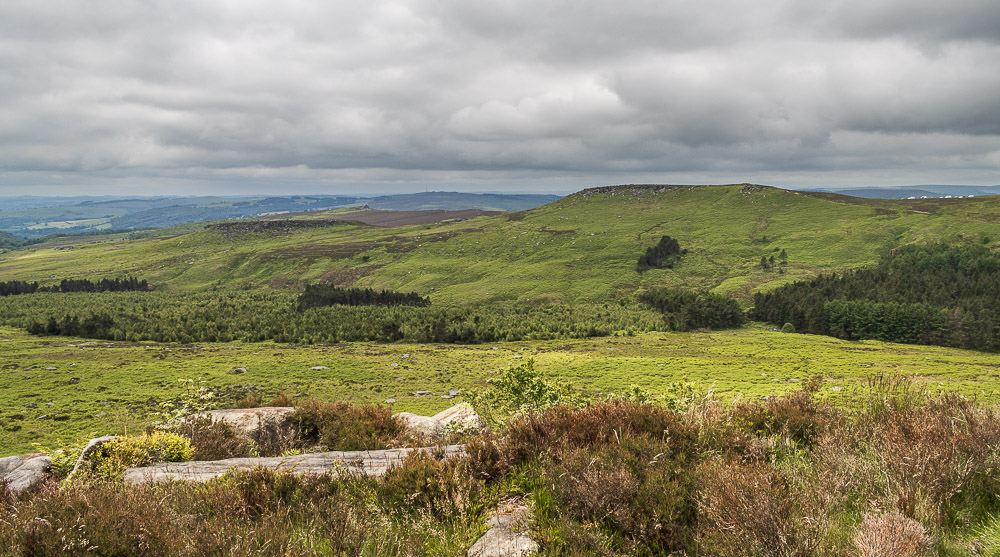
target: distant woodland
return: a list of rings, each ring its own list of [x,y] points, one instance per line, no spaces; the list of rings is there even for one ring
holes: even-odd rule
[[[472,343],[540,339],[577,338],[655,331],[683,331],[740,327],[746,318],[773,323],[787,331],[828,335],[848,340],[865,339],[950,346],[991,351],[1000,350],[1000,256],[981,243],[901,247],[883,256],[875,266],[793,283],[754,297],[753,307],[745,315],[735,300],[708,292],[655,288],[638,294],[637,303],[539,305],[510,301],[480,305],[431,307],[429,298],[412,293],[311,284],[300,294],[273,291],[149,292],[148,281],[136,278],[67,279],[51,285],[16,280],[0,282],[0,321],[38,334],[80,336],[113,340],[146,340],[166,342],[265,341],[300,343],[332,343],[350,341]],[[639,261],[651,265],[669,265],[684,253],[676,241],[666,236]]]
[[[721,329],[738,327],[745,322],[745,316],[738,303],[733,299],[708,292],[695,292],[687,290],[674,290],[662,288],[648,291],[640,295],[639,300],[663,314],[671,330],[688,331],[703,328]]]
[[[64,294],[41,290],[31,295],[0,298],[0,318],[4,324],[24,328],[33,334],[81,336],[111,340],[182,342],[270,341],[311,344],[355,341],[467,343],[593,337],[644,332],[734,327],[742,323],[743,315],[735,301],[718,295],[675,291],[654,291],[642,295],[646,306],[616,303],[536,306],[518,302],[497,302],[486,305],[430,307],[428,299],[411,293],[313,286],[299,296],[285,292],[247,292],[231,291],[193,294],[169,292],[125,292],[97,297],[89,293]]]
[[[84,279],[65,279],[53,286],[40,286],[38,282],[14,281],[0,282],[0,296],[5,296],[46,292],[57,292],[61,293],[78,292],[87,292],[91,293],[104,292],[145,291],[150,290],[146,280],[141,280],[131,277],[116,279],[102,279],[95,281]]]
[[[300,311],[316,307],[324,307],[336,305],[363,306],[396,306],[400,305],[422,307],[430,305],[430,299],[419,295],[413,292],[403,293],[386,290],[376,291],[370,288],[365,289],[355,288],[339,288],[331,285],[321,284],[311,284],[306,286],[305,291],[298,297],[297,306]]]
[[[780,325],[790,323],[797,332],[829,335],[845,339],[873,339],[898,342],[942,345],[992,351],[1000,350],[1000,256],[984,245],[976,244],[955,245],[938,244],[927,246],[907,246],[883,257],[873,268],[817,277],[813,280],[796,282],[768,293],[755,295],[751,318]]]

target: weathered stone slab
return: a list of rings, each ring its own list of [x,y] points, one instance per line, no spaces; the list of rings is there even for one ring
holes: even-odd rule
[[[487,521],[488,530],[467,552],[468,557],[516,557],[532,555],[536,554],[539,550],[538,544],[529,538],[525,532],[529,514],[526,507],[520,506],[500,511],[500,510]]]
[[[465,428],[474,429],[479,427],[480,423],[479,416],[468,402],[463,402],[440,412],[432,416],[422,416],[407,412],[401,412],[394,415],[403,420],[406,428],[412,434],[435,437],[440,435],[444,426],[454,423],[459,424]]]
[[[214,461],[200,461],[176,463],[164,463],[146,467],[131,468],[125,471],[125,483],[138,484],[174,480],[204,482],[218,477],[230,470],[244,470],[261,466],[272,470],[289,471],[299,474],[312,474],[319,475],[327,473],[357,475],[382,476],[392,467],[400,465],[407,455],[414,450],[429,452],[437,448],[405,448],[373,451],[337,451],[281,457],[257,458],[237,458]],[[464,455],[464,444],[441,447],[446,459]]]
[[[262,428],[279,426],[290,413],[294,412],[294,407],[261,407],[257,408],[213,410],[205,413],[213,422],[222,422],[232,427],[234,431],[252,438],[256,437]]]
[[[0,476],[4,476],[20,467],[28,460],[39,456],[43,456],[43,453],[32,453],[34,454],[18,455],[0,458]]]

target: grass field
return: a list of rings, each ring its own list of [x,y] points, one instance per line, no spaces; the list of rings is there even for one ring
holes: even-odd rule
[[[883,373],[914,375],[926,390],[949,389],[990,401],[1000,400],[1000,355],[936,347],[888,344],[871,341],[849,342],[826,337],[778,333],[758,327],[711,333],[671,333],[571,341],[539,341],[470,346],[385,344],[348,344],[325,346],[238,343],[185,345],[146,343],[115,343],[34,337],[16,329],[0,328],[0,409],[0,457],[30,451],[35,443],[49,446],[120,431],[143,421],[159,402],[183,395],[185,379],[202,380],[219,396],[219,406],[229,406],[246,394],[262,389],[265,402],[282,389],[291,395],[384,404],[394,398],[393,410],[431,414],[464,399],[463,395],[451,400],[439,397],[454,388],[465,392],[483,386],[486,378],[500,368],[532,359],[542,373],[567,380],[577,389],[589,393],[621,392],[634,384],[657,394],[670,392],[672,383],[691,382],[699,393],[713,390],[723,401],[772,395],[799,388],[800,382],[818,374],[825,378],[822,395],[849,406],[855,394],[865,390],[868,377]],[[418,390],[432,390],[434,395],[414,396]],[[230,374],[237,367],[247,368],[245,374]]]

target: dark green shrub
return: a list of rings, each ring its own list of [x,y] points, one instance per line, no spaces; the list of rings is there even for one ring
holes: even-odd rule
[[[554,406],[579,403],[579,399],[575,397],[567,385],[544,377],[541,373],[535,370],[533,360],[529,359],[522,364],[501,369],[487,380],[487,388],[472,394],[472,403],[480,417],[490,428],[503,429],[509,421],[523,415],[541,411]]]
[[[795,333],[796,331],[794,326],[792,323],[786,322],[781,328],[780,332],[785,333]]]
[[[639,301],[662,313],[666,322],[671,330],[688,331],[704,328],[720,329],[738,327],[746,321],[745,315],[736,300],[710,292],[699,292],[688,290],[678,290],[663,288],[658,288],[639,294]]]

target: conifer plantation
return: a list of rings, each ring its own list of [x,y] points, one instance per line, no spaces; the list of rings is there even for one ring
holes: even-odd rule
[[[817,277],[812,280],[793,283],[770,292],[755,294],[751,318],[776,324],[791,323],[799,333],[824,334],[846,339],[875,339],[885,341],[942,345],[993,351],[1000,349],[1000,256],[982,243],[953,244],[939,243],[931,245],[909,245],[887,252],[875,267]]]

